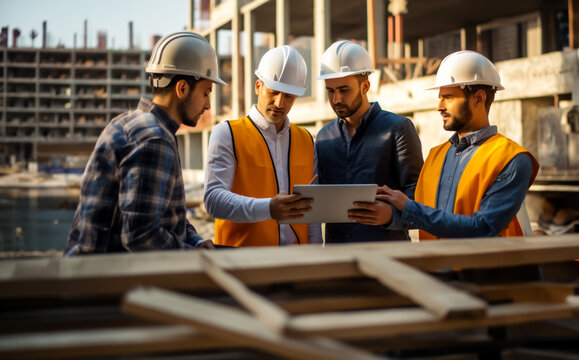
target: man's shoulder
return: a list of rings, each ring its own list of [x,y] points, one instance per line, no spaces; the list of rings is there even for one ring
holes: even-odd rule
[[[375,118],[385,119],[392,123],[393,122],[397,124],[400,124],[411,120],[406,117],[402,115],[398,114],[382,109],[377,109],[379,110],[373,112],[371,116],[377,117]]]
[[[527,152],[529,151],[515,141],[511,139],[500,133],[496,133],[496,134],[490,137],[483,145],[501,147],[509,150],[515,152]]]
[[[336,118],[325,125],[318,131],[317,136],[318,137],[325,134],[332,133],[338,130],[338,126],[337,125],[338,119]]]
[[[171,134],[168,130],[163,128],[156,116],[152,113],[139,110],[132,110],[120,116],[114,120],[117,124],[126,133],[128,137],[136,141],[145,141],[149,139],[164,137]]]

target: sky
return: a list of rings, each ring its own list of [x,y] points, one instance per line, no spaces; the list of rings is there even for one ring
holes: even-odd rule
[[[114,49],[127,49],[129,44],[129,22],[133,21],[133,33],[134,45],[140,49],[147,50],[151,49],[150,36],[156,34],[163,35],[182,30],[188,25],[189,0],[5,0],[0,0],[0,27],[9,27],[9,46],[12,46],[12,29],[17,28],[22,32],[18,42],[18,47],[33,47],[38,48],[42,46],[42,22],[47,20],[48,47],[54,47],[61,44],[68,48],[72,48],[74,44],[74,34],[76,33],[76,47],[83,47],[84,23],[87,19],[87,40],[89,49],[97,46],[97,32],[102,31],[107,31],[107,47]],[[33,42],[30,34],[33,29],[39,34]]]

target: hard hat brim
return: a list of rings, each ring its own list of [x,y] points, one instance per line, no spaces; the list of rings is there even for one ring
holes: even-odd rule
[[[159,74],[163,75],[170,80],[171,80],[173,76],[178,75],[188,76],[197,78],[201,78],[209,80],[217,84],[224,86],[229,86],[226,82],[221,79],[217,77],[209,77],[198,74],[197,73],[178,70],[173,70],[157,71],[152,67],[147,67],[146,72],[148,74]],[[168,81],[165,86],[166,86],[170,83]]]
[[[363,71],[344,72],[334,73],[330,73],[318,76],[315,80],[323,80],[341,78],[354,75],[365,74],[369,75],[373,73],[375,71],[370,71],[367,70]]]
[[[305,92],[306,88],[295,86],[289,85],[284,83],[262,78],[259,79],[264,82],[267,88],[272,90],[281,92],[297,96],[302,96]]]
[[[506,89],[504,87],[504,86],[491,83],[476,81],[472,81],[474,82],[466,82],[454,83],[450,84],[436,85],[432,87],[427,88],[424,90],[434,90],[439,89],[443,87],[461,87],[472,85],[485,85],[490,86],[494,88],[498,91]]]

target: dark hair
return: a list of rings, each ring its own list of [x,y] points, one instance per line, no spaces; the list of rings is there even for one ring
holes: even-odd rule
[[[153,93],[154,95],[158,95],[165,94],[173,90],[179,80],[185,80],[191,88],[191,90],[194,90],[197,84],[202,80],[201,78],[197,79],[195,77],[183,75],[175,75],[167,86],[163,88],[155,87],[151,88],[153,89]]]
[[[366,74],[355,74],[357,75],[353,75],[358,79],[359,84],[360,84],[365,81],[368,80],[369,76]]]
[[[488,114],[491,105],[495,97],[496,89],[491,86],[487,85],[468,85],[461,89],[465,97],[468,98],[480,90],[483,90],[486,94],[485,108]]]

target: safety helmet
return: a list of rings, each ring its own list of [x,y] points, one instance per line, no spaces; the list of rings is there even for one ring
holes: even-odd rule
[[[168,86],[172,78],[176,75],[183,75],[195,77],[197,79],[201,78],[210,80],[221,85],[227,85],[224,81],[219,78],[218,69],[218,60],[214,49],[204,37],[198,34],[186,31],[182,31],[167,35],[159,40],[155,45],[152,51],[151,57],[146,68],[146,73],[149,74],[149,81],[152,87],[157,87],[162,88]]]
[[[486,85],[491,86],[497,90],[503,90],[504,88],[501,84],[500,76],[497,70],[491,61],[476,51],[463,50],[451,54],[444,58],[438,70],[436,77],[435,85],[427,90],[443,87],[456,86],[463,88],[468,85]]]
[[[352,75],[363,74],[372,74],[374,70],[369,53],[361,46],[350,41],[342,40],[333,43],[323,54],[321,64],[320,75],[317,80],[340,78]]]
[[[306,89],[307,66],[305,61],[298,51],[294,48],[288,45],[284,45],[268,50],[261,59],[258,68],[254,73],[269,89],[298,96],[302,96]]]

